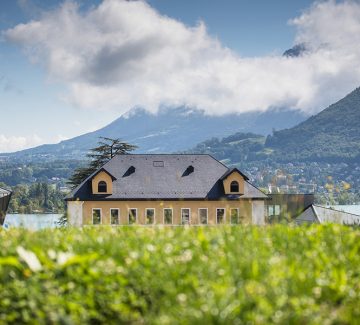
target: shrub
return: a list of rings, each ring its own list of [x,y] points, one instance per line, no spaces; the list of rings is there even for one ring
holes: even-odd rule
[[[66,228],[33,232],[21,229],[0,231],[1,248],[0,255],[0,323],[59,323],[63,324],[84,323],[138,323],[185,324],[189,323],[224,324],[266,324],[270,323],[295,324],[356,323],[360,318],[360,230],[337,225],[294,227],[277,225],[269,227],[234,226],[212,227],[91,227],[80,229]]]

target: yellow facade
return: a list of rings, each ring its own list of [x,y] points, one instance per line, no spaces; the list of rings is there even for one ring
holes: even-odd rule
[[[112,180],[111,176],[107,173],[103,171],[100,171],[92,180],[92,190],[93,194],[112,194]],[[104,181],[107,185],[107,192],[98,193],[98,185],[100,181]]]
[[[181,225],[181,209],[190,209],[190,224],[195,225],[200,224],[199,215],[199,209],[207,208],[208,222],[209,225],[216,225],[216,209],[225,209],[225,223],[230,224],[230,217],[231,209],[238,209],[239,213],[239,222],[246,224],[252,224],[252,201],[248,200],[218,201],[191,201],[182,201],[85,201],[82,206],[82,225],[92,225],[93,209],[101,209],[101,224],[106,225],[110,225],[110,209],[119,209],[120,215],[120,224],[125,226],[128,222],[129,209],[137,209],[137,224],[146,224],[145,217],[146,209],[155,209],[155,220],[154,224],[164,224],[164,208],[170,208],[173,212],[173,225]]]
[[[225,179],[223,181],[224,190],[225,194],[244,194],[244,185],[245,181],[242,175],[241,175],[236,171],[232,173]],[[232,192],[230,188],[231,184],[234,181],[238,182],[239,186],[239,191],[237,192]]]

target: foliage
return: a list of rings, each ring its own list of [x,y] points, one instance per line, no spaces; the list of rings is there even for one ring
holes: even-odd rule
[[[35,183],[30,185],[17,185],[11,188],[13,192],[12,197],[10,201],[9,208],[9,213],[43,213],[47,212],[60,213],[64,211],[64,194],[57,189],[55,185],[51,185],[46,183]]]
[[[277,225],[266,227],[237,226],[211,227],[91,227],[80,229],[59,229],[34,232],[18,229],[0,232],[1,248],[0,255],[0,323],[20,323],[109,324],[129,323],[174,324],[357,324],[360,316],[360,230],[338,225],[295,227]]]
[[[336,103],[321,112],[295,127],[275,132],[267,138],[265,146],[274,149],[274,153],[273,158],[282,161],[324,161],[328,162],[345,161],[360,161],[360,131],[359,127],[360,115],[360,88],[357,89]]]
[[[221,139],[214,138],[201,143],[189,152],[194,153],[205,153],[210,154],[227,165],[232,167],[236,167],[244,172],[248,176],[253,184],[267,192],[270,185],[273,189],[273,193],[305,193],[317,193],[316,202],[319,204],[340,204],[345,205],[360,202],[360,195],[359,191],[360,183],[360,165],[357,163],[348,164],[344,163],[332,163],[334,164],[311,162],[291,162],[293,163],[280,162],[271,159],[272,152],[265,153],[265,150],[257,151],[263,144],[266,138],[252,134],[245,134],[239,133],[230,137]],[[329,175],[332,175],[334,181],[330,190],[328,182]]]
[[[71,175],[74,169],[83,166],[86,162],[79,160],[71,160],[43,161],[39,160],[35,162],[27,163],[21,162],[15,159],[7,159],[0,162],[0,181],[10,186],[15,186],[21,184],[31,184],[35,182],[42,183],[56,182],[60,186],[64,186],[66,181]]]
[[[247,161],[258,160],[259,156],[258,152],[262,150],[265,142],[265,137],[251,133],[242,133],[240,132],[233,135],[226,137],[222,139],[213,138],[209,140],[203,142],[187,152],[194,153],[210,154],[220,160],[228,160],[232,162],[242,162]]]
[[[69,179],[68,183],[73,189],[77,186],[86,178],[96,171],[117,154],[125,154],[130,152],[136,149],[137,147],[121,141],[120,139],[113,139],[104,137],[100,137],[101,141],[99,141],[98,146],[94,148],[90,149],[90,153],[86,154],[90,161],[87,166],[78,168],[75,171]]]
[[[67,227],[68,225],[68,215],[66,210],[62,216],[61,216],[57,222],[57,225],[60,227]]]

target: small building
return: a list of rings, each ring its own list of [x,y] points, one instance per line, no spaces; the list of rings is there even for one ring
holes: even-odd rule
[[[332,208],[328,208],[316,205],[313,204],[309,207],[295,219],[296,224],[317,223],[321,224],[326,223],[335,223],[347,225],[360,225],[360,216],[342,211],[336,210]]]
[[[6,213],[9,205],[12,193],[11,191],[1,188],[0,189],[0,225],[3,225],[5,218]]]
[[[150,225],[154,224],[177,225],[187,224],[196,225],[236,224],[241,223],[261,225],[265,223],[265,202],[269,197],[250,183],[248,177],[236,168],[230,169],[210,155],[190,154],[128,154],[115,156],[101,168],[88,177],[66,197],[69,222],[72,226],[93,225],[101,224],[108,225],[122,225],[133,224]]]
[[[266,203],[265,208],[266,214],[266,218],[267,222],[271,223],[284,222],[291,222],[305,210],[314,203],[315,198],[314,194],[268,194],[269,199]]]

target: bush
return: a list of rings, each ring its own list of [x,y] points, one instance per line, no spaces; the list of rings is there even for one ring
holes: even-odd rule
[[[241,323],[266,324],[270,323],[293,324],[356,323],[360,316],[360,230],[336,225],[302,227],[276,226],[268,227],[225,226],[221,227],[117,227],[91,227],[80,229],[66,228],[34,232],[18,229],[0,232],[1,248],[0,257],[0,323],[59,323],[63,324],[84,323],[148,323],[175,324],[179,323],[232,324]]]

